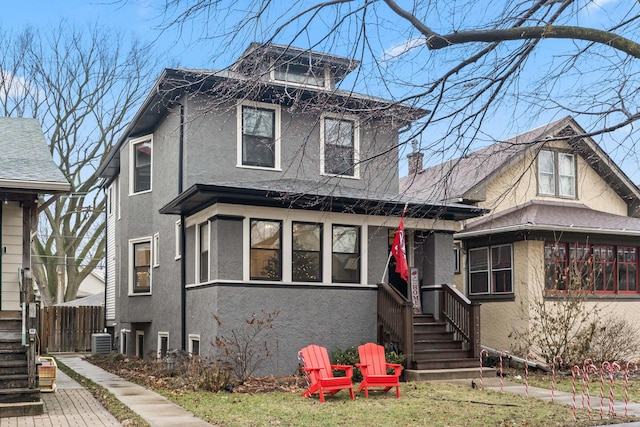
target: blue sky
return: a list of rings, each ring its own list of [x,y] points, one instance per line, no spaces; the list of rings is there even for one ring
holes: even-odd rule
[[[28,8],[19,2],[5,2],[0,20],[0,27],[4,30],[20,30],[28,26],[36,28],[56,27],[62,18],[81,26],[92,23],[97,23],[140,38],[147,42],[155,41],[153,50],[163,56],[162,67],[177,67],[219,69],[228,65],[249,45],[251,34],[235,40],[235,44],[228,46],[214,41],[198,42],[199,37],[207,31],[219,31],[230,26],[230,22],[217,23],[207,29],[188,25],[180,35],[175,31],[161,33],[156,27],[162,22],[157,5],[164,3],[159,0],[99,0],[28,0]],[[425,55],[423,51],[417,51],[411,47],[424,44],[416,32],[407,29],[407,24],[394,19],[392,15],[380,16],[381,28],[375,38],[376,44],[372,47],[378,60],[400,55],[409,58],[415,53],[418,61],[401,63],[400,70],[411,75],[418,72],[429,73],[420,67],[423,60],[431,66],[438,66],[434,54]],[[491,119],[489,128],[491,138],[507,138],[568,114],[555,114],[543,114],[531,120],[522,119],[515,122],[510,114],[496,114]],[[579,24],[591,27],[606,28],[618,17],[623,0],[598,0],[588,2],[578,15],[577,20]],[[627,144],[616,144],[616,134],[601,140],[596,139],[622,167],[627,174],[638,180],[638,161],[636,153]],[[457,28],[473,25],[473,19],[483,19],[487,3],[476,2],[477,10],[471,10],[437,28],[438,23],[431,24],[435,30],[446,32],[453,26]],[[359,74],[355,90],[385,97],[385,88],[374,79]],[[544,48],[531,60],[548,62],[553,55],[555,48],[566,42],[545,41]],[[304,47],[320,37],[322,30],[313,29],[304,32],[294,45]],[[342,43],[333,41],[331,53],[349,56],[349,42]],[[279,10],[271,16],[277,19],[279,13],[295,13],[299,5],[285,11]],[[402,96],[402,84],[391,88],[395,96]],[[287,43],[292,32],[285,32],[278,42]],[[628,129],[619,130],[620,137],[628,135]],[[440,130],[434,127],[429,134],[434,137]],[[443,7],[455,7],[456,2],[452,3],[445,2]],[[354,72],[347,84],[354,81]],[[505,111],[512,106],[505,102]],[[521,85],[524,89],[527,75]],[[407,64],[413,67],[407,71]],[[587,129],[587,124],[579,121]]]

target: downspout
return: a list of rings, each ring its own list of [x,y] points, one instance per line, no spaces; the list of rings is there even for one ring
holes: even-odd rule
[[[105,231],[105,258],[104,281],[103,319],[103,332],[107,332],[107,297],[108,275],[108,271],[107,264],[109,261],[107,254],[108,251],[106,247],[108,244],[108,204],[112,204],[113,201],[107,199],[107,191],[104,187],[105,198],[106,202],[104,211]]]
[[[0,201],[0,312],[2,309],[2,278],[1,280],[2,274],[2,267],[5,250],[3,244],[3,238],[2,240],[3,234],[2,230],[3,220],[3,208],[4,204]]]
[[[186,255],[185,251],[186,247],[186,233],[185,216],[182,212],[180,216],[180,277],[181,303],[181,347],[183,351],[187,351],[186,334]],[[183,188],[184,154],[184,105],[180,103],[179,141],[178,188],[178,194],[182,194]]]

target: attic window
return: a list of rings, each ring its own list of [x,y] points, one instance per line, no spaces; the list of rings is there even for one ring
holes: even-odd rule
[[[304,85],[320,87],[324,87],[325,85],[324,71],[322,69],[318,70],[308,65],[294,64],[287,64],[289,63],[278,66],[274,69],[273,78],[275,80]]]

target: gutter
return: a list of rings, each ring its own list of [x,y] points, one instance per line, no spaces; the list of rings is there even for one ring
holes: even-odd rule
[[[480,230],[455,233],[453,239],[461,239],[477,237],[494,234],[522,231],[555,231],[581,233],[599,234],[608,235],[622,235],[634,237],[640,237],[640,230],[612,229],[581,227],[563,226],[543,225],[529,224],[523,224],[486,229]]]

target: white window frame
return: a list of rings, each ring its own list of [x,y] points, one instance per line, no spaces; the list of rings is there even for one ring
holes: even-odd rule
[[[288,79],[280,79],[276,78],[276,69],[287,64],[282,64],[278,65],[275,61],[272,60],[270,70],[270,80],[288,86],[301,87],[319,89],[331,89],[331,75],[329,67],[323,67],[323,85],[318,85],[287,80]],[[290,64],[296,66],[305,66],[302,64]]]
[[[567,199],[573,199],[577,198],[577,167],[575,154],[566,152],[547,149],[540,151],[538,155],[536,175],[538,180],[537,185],[537,193],[542,196],[557,197]],[[553,172],[553,190],[550,192],[542,192],[540,183],[541,181],[541,171],[539,158],[542,153],[548,153],[552,156]],[[571,170],[574,173],[571,175],[561,175],[560,170],[560,158],[564,156],[570,158],[572,167]],[[563,194],[562,191],[561,178],[568,177],[573,179],[573,184],[571,187],[571,194]],[[548,175],[551,172],[547,172]]]
[[[360,149],[360,124],[357,116],[344,114],[322,113],[320,119],[320,174],[328,176],[338,176],[343,178],[360,179],[359,155]],[[353,143],[354,155],[353,161],[354,175],[347,175],[333,174],[325,171],[325,120],[327,119],[349,121],[353,122]]]
[[[130,162],[129,169],[129,196],[147,193],[151,192],[153,188],[153,157],[154,147],[153,134],[133,139],[129,141],[129,158]],[[135,146],[144,142],[149,142],[151,146],[150,173],[150,180],[149,189],[136,192],[135,189]]]
[[[158,332],[157,337],[157,359],[160,360],[162,356],[161,353],[162,349],[161,346],[162,338],[166,338],[167,340],[167,355],[168,353],[170,348],[169,341],[169,332]]]
[[[195,265],[195,275],[196,283],[206,283],[210,280],[211,274],[211,221],[207,220],[196,225],[196,230]],[[206,224],[207,225],[208,231],[208,240],[207,251],[208,255],[207,260],[207,276],[206,280],[202,281],[200,275],[201,259],[201,236],[201,227]]]
[[[189,334],[188,337],[188,350],[189,356],[193,356],[193,342],[196,341],[201,342],[199,334]],[[199,351],[198,355],[200,355],[202,351]],[[198,348],[201,350],[201,347]]]
[[[281,109],[280,105],[251,101],[243,101],[237,104],[236,114],[237,122],[237,162],[236,167],[241,168],[258,169],[262,170],[281,171]],[[275,115],[274,120],[274,167],[248,165],[244,165],[242,157],[243,149],[243,107],[247,107],[270,110],[274,111]]]
[[[151,263],[153,259],[153,240],[151,236],[139,237],[141,238],[130,239],[128,243],[129,254],[128,273],[128,295],[132,296],[151,295],[153,286],[152,282],[153,276],[152,272],[152,268],[150,268],[149,286],[149,292],[134,292],[134,286],[135,280],[134,276],[135,254],[133,249],[135,244],[147,242],[149,243],[151,250]]]
[[[128,335],[129,335],[131,331],[127,329],[121,329],[120,332],[120,353],[124,355],[127,355],[128,346],[130,345]]]
[[[155,233],[153,237],[152,250],[151,248],[152,262],[152,267],[155,268],[159,267],[159,233]]]
[[[175,222],[175,259],[177,260],[181,258],[181,234],[182,236],[181,220],[179,220]]]

